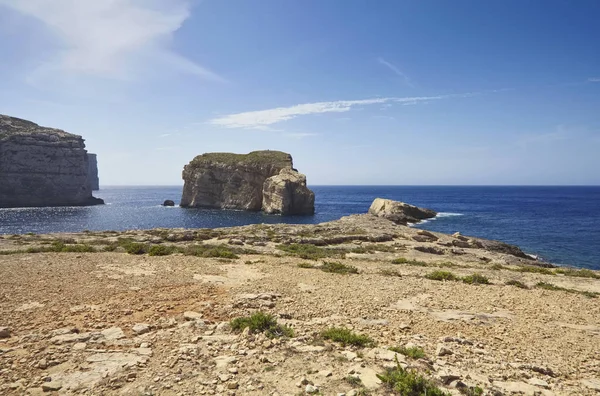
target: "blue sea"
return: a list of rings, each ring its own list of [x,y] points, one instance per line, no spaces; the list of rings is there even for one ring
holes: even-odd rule
[[[174,228],[208,228],[243,225],[257,223],[317,223],[338,219],[342,216],[366,212],[375,197],[394,199],[435,210],[441,213],[437,218],[415,226],[424,229],[448,233],[459,232],[466,235],[499,240],[519,246],[528,253],[537,255],[550,262],[587,268],[600,269],[600,186],[589,187],[425,186],[311,186],[316,195],[316,215],[307,217],[281,217],[249,212],[164,207],[160,205],[165,199],[180,200],[182,187],[105,187],[93,195],[105,199],[106,205],[90,207],[0,209],[0,234],[75,232],[86,230],[113,230],[146,229],[159,227]]]

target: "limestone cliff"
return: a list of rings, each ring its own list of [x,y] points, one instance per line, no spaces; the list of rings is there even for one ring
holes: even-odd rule
[[[300,214],[314,214],[314,194],[306,185],[306,176],[298,172],[291,169],[285,168],[277,175],[271,177],[266,180],[263,186],[263,209],[266,213],[275,214],[293,215]]]
[[[103,204],[102,200],[93,197],[88,177],[88,158],[83,138],[57,129],[42,127],[32,122],[0,114],[0,207],[24,207],[86,205]]]
[[[292,158],[289,154],[277,151],[257,151],[247,154],[217,153],[209,153],[198,156],[185,166],[182,176],[184,181],[184,187],[180,207],[195,207],[233,209],[256,211],[266,209],[269,213],[294,214],[314,214],[314,194],[305,187],[306,181],[304,175],[304,188],[310,193],[307,193],[299,187],[290,189],[287,195],[291,193],[294,197],[277,198],[277,195],[282,193],[282,189],[268,188],[266,197],[267,201],[265,206],[265,183],[268,179],[278,175],[284,170],[286,175],[299,173],[293,167]],[[295,197],[295,193],[302,192],[310,202],[299,205],[293,203],[303,201],[300,197]],[[300,207],[305,208],[303,212],[296,211]]]
[[[92,191],[96,191],[100,189],[99,186],[98,165],[97,164],[97,154],[88,153],[88,181],[92,190]]]

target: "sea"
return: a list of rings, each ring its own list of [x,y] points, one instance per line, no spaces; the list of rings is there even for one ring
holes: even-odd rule
[[[316,196],[316,212],[314,216],[280,216],[251,212],[227,210],[193,209],[160,206],[166,198],[177,202],[181,199],[182,186],[121,186],[117,187],[104,187],[93,195],[105,200],[106,205],[89,207],[65,207],[0,209],[0,234],[44,233],[163,228],[208,228],[234,226],[262,223],[283,223],[312,224],[334,220],[346,215],[366,213],[373,199],[378,197],[396,200],[439,211],[437,218],[414,225],[419,228],[447,233],[459,232],[464,235],[498,240],[517,245],[526,252],[556,264],[595,269],[600,269],[600,186],[379,186],[310,186]]]

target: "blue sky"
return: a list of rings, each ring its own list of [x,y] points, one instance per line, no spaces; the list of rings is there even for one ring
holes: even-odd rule
[[[297,168],[307,175],[309,184],[600,184],[600,1],[534,1],[268,0],[118,0],[92,1],[70,0],[0,0],[0,112],[83,135],[89,151],[99,155],[101,185],[181,185],[181,168],[196,155],[211,151],[247,152],[264,148],[291,152]]]

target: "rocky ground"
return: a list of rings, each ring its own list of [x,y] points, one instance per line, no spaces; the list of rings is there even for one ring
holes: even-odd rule
[[[600,391],[600,274],[592,271],[561,270],[530,260],[517,248],[478,239],[424,232],[363,214],[316,226],[262,225],[212,230],[163,230],[45,235],[2,236],[0,240],[0,395],[62,394],[117,395],[288,395],[311,394],[336,395],[397,395],[376,375],[398,365],[421,374],[452,395],[597,395]],[[263,333],[232,330],[230,320],[261,311],[294,329],[294,336],[270,338]],[[342,327],[372,338],[375,343],[363,346],[345,345],[324,338],[323,330]],[[424,356],[405,356],[406,351],[422,350]]]

